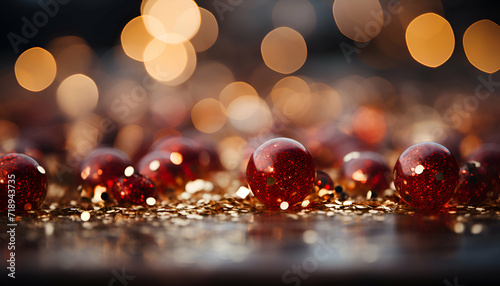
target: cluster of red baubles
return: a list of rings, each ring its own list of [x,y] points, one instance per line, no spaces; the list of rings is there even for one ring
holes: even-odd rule
[[[247,181],[254,195],[269,207],[286,209],[301,204],[313,191],[326,190],[330,197],[339,199],[364,197],[368,199],[383,195],[389,189],[392,180],[401,200],[410,206],[421,209],[439,209],[454,197],[457,203],[479,205],[490,197],[497,197],[500,190],[500,148],[495,145],[485,145],[470,157],[468,162],[460,169],[457,162],[448,149],[436,143],[420,143],[412,146],[402,153],[396,163],[392,173],[382,155],[370,151],[348,152],[343,158],[336,186],[328,173],[316,169],[313,157],[305,147],[297,141],[286,138],[275,138],[264,143],[254,151],[249,160],[246,172]],[[216,153],[191,139],[180,137],[167,137],[154,144],[149,152],[138,161],[135,169],[127,155],[114,148],[99,148],[83,161],[77,173],[83,188],[82,195],[91,199],[96,197],[112,199],[121,205],[147,205],[147,198],[168,199],[175,197],[175,190],[183,188],[186,182],[205,177],[210,171],[220,167]],[[0,212],[5,212],[14,207],[17,213],[39,208],[47,192],[47,180],[44,169],[31,157],[17,153],[11,153],[0,157]],[[11,191],[15,189],[15,197],[10,198]]]
[[[322,171],[316,172],[312,157],[305,147],[298,142],[287,138],[278,138],[266,142],[254,151],[249,161],[247,169],[247,180],[252,191],[257,198],[272,208],[283,207],[282,203],[286,201],[285,207],[293,206],[303,201],[314,186],[320,189],[333,190],[337,193],[346,193],[352,197],[364,197],[371,198],[382,195],[390,186],[392,174],[395,187],[401,200],[412,207],[420,209],[439,209],[451,200],[454,195],[457,202],[471,205],[483,203],[488,197],[497,197],[500,180],[500,148],[494,145],[485,145],[469,158],[470,162],[465,164],[461,169],[450,151],[440,144],[429,142],[415,144],[402,153],[395,165],[392,173],[381,155],[370,151],[350,152],[344,156],[341,168],[340,186],[333,187],[334,183],[328,174]]]

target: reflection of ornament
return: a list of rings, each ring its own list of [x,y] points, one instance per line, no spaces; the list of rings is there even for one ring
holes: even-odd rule
[[[286,209],[289,207],[301,202],[309,193],[314,184],[315,176],[315,169],[312,157],[305,147],[298,142],[294,140],[286,138],[276,138],[266,142],[256,149],[250,158],[247,168],[247,180],[254,195],[261,201],[270,207]]]
[[[363,151],[361,152],[351,152],[344,157],[344,162],[341,169],[345,187],[348,194],[352,196],[366,196],[369,191],[378,195],[382,195],[383,191],[389,188],[389,184],[390,170],[382,156],[376,153],[368,151]]]
[[[155,188],[151,180],[139,174],[133,174],[129,176],[126,175],[119,178],[116,182],[112,190],[113,195],[116,201],[121,205],[129,203],[136,205],[146,205],[146,200],[151,197],[154,197],[155,193]]]
[[[491,188],[491,180],[487,172],[486,168],[479,163],[473,161],[466,164],[461,168],[460,173],[460,177],[459,184],[455,193],[454,198],[460,203],[464,204],[477,205],[482,203],[486,199]]]
[[[434,209],[439,208],[448,202],[452,196],[459,180],[459,167],[457,162],[451,153],[443,146],[437,143],[425,142],[413,145],[401,154],[394,168],[394,184],[401,198],[410,206],[422,209]]]
[[[38,209],[42,203],[47,193],[47,181],[44,168],[39,165],[34,159],[24,154],[10,153],[0,157],[0,213],[4,213],[13,208],[18,213]]]
[[[83,182],[84,190],[87,192],[84,196],[91,198],[94,196],[94,191],[99,185],[102,191],[110,191],[117,179],[123,175],[126,168],[131,165],[131,164],[127,155],[121,151],[113,148],[104,147],[106,148],[100,148],[94,151],[81,165],[79,174]]]

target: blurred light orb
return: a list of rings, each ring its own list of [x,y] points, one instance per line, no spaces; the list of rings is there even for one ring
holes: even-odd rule
[[[476,22],[469,27],[464,34],[463,39],[463,44],[466,55],[471,64],[480,70],[487,73],[494,73],[500,69],[500,27],[497,23],[484,19]]]
[[[300,33],[305,36],[309,35],[314,29],[316,25],[316,13],[313,6],[309,1],[305,0],[280,0],[274,7],[272,13],[272,18],[274,27],[280,27],[284,26],[292,28]]]
[[[333,5],[333,13],[334,19],[339,29],[346,37],[359,42],[368,42],[379,34],[383,25],[383,12],[380,4],[378,0],[336,0]]]
[[[196,54],[193,47],[189,41],[179,41],[174,43],[166,42],[161,39],[155,38],[151,42],[147,47],[144,54],[145,59],[144,63],[146,70],[152,77],[161,82],[168,85],[177,85],[187,80],[194,72],[196,65]],[[170,35],[170,38],[181,38],[179,35]]]
[[[133,19],[126,24],[122,31],[121,36],[121,41],[122,47],[126,55],[133,59],[139,61],[145,61],[145,51],[148,46],[155,37],[149,32],[146,26],[146,21],[156,30],[161,31],[161,29],[164,29],[162,23],[158,20],[153,17],[147,15],[145,16],[139,16]],[[154,58],[155,56],[150,53],[149,56]],[[157,56],[159,53],[159,51],[156,55]]]
[[[289,74],[298,70],[305,63],[307,56],[307,48],[305,40],[299,32],[287,27],[279,27],[268,33],[263,40],[261,46],[261,51],[264,62],[270,69],[283,74]]]
[[[18,58],[15,64],[15,75],[18,82],[25,89],[36,92],[43,90],[49,86],[55,79],[57,69],[55,60],[51,53],[46,50],[39,47],[34,47],[23,52]]]
[[[245,82],[240,81],[231,83],[224,88],[221,92],[219,96],[219,101],[227,108],[233,101],[239,97],[244,96],[251,96],[258,97],[257,91],[249,84]]]
[[[178,43],[184,41],[181,39],[190,40],[198,32],[201,22],[201,16],[200,9],[194,0],[151,0],[149,1],[144,1],[142,11],[143,15],[148,15],[159,20],[162,24],[163,27],[159,27],[149,18],[145,18],[145,24],[150,33],[157,38],[163,37],[164,40],[169,43]],[[169,34],[179,35],[180,37],[164,37],[166,35],[171,35]]]
[[[447,61],[451,56],[454,50],[455,40],[452,28],[448,21],[441,16],[434,13],[426,13],[415,18],[408,26],[406,30],[406,41],[410,54],[415,60],[423,65],[430,67],[438,67]]]
[[[217,100],[212,98],[208,98],[200,101],[192,108],[191,113],[192,122],[196,129],[202,132],[207,133],[214,133],[220,130],[224,125],[226,121],[225,109],[223,105]]]
[[[86,75],[80,74],[75,74],[65,79],[59,86],[57,90],[57,103],[62,112],[71,117],[78,117],[92,112],[97,105],[99,97],[98,89],[94,81]]]
[[[196,34],[190,41],[194,47],[196,52],[202,52],[210,48],[214,44],[217,39],[219,31],[217,21],[214,15],[209,11],[203,8],[200,8],[201,20],[201,24],[199,29]]]
[[[265,101],[259,97],[251,96],[241,96],[234,100],[229,106],[227,112],[231,126],[240,132],[253,135],[271,127],[272,119],[271,111]]]
[[[282,114],[288,117],[300,116],[307,112],[311,102],[311,91],[309,85],[301,78],[294,76],[290,76],[282,79],[275,84],[271,92],[271,97],[274,107]]]

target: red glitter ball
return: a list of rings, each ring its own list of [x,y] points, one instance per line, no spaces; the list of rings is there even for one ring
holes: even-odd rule
[[[127,155],[121,151],[113,148],[100,148],[94,151],[81,165],[79,174],[83,182],[84,188],[88,191],[87,197],[92,198],[96,186],[100,186],[105,187],[109,192],[117,180],[117,179],[123,175],[126,168],[131,165],[131,164]]]
[[[390,170],[386,163],[384,158],[379,154],[369,151],[364,151],[360,152],[351,152],[345,156],[341,171],[347,193],[351,196],[366,196],[369,190],[380,196],[383,191],[389,188],[390,180]]]
[[[485,167],[478,162],[469,162],[463,166],[460,170],[460,177],[459,184],[455,193],[454,197],[456,201],[463,204],[478,205],[487,199],[488,193],[491,189],[491,180],[490,176]]]
[[[153,182],[149,179],[139,174],[133,174],[130,176],[123,176],[118,179],[115,184],[112,190],[113,195],[118,204],[123,205],[128,203],[136,205],[146,205],[146,200],[150,197],[155,197],[155,188]]]
[[[171,153],[162,151],[152,151],[139,160],[138,165],[138,169],[139,173],[151,179],[161,195],[167,195],[175,190],[175,189],[182,188],[186,182],[196,179],[195,175],[189,172],[186,174],[181,166],[174,164],[171,160]]]
[[[31,210],[35,210],[40,207],[47,193],[47,181],[44,169],[32,158],[24,154],[13,153],[0,156],[0,213],[6,213],[12,203],[11,198],[15,205],[15,213],[22,213]]]
[[[276,138],[266,142],[256,149],[250,158],[247,167],[247,180],[254,195],[261,201],[272,208],[279,208],[284,201],[290,206],[300,203],[309,193],[314,184],[316,172],[312,157],[306,148],[298,142],[294,140],[286,138]]]
[[[490,183],[492,187],[495,196],[498,196],[500,193],[500,145],[491,143],[489,143],[481,146],[481,147],[468,157],[468,161],[473,161],[478,162],[485,167],[487,172],[489,175]]]
[[[424,142],[413,145],[403,152],[396,163],[394,170],[394,184],[401,198],[410,206],[422,209],[436,209],[441,207],[449,201],[454,192],[459,180],[459,167],[457,161],[449,151],[443,146],[439,144],[430,142]]]

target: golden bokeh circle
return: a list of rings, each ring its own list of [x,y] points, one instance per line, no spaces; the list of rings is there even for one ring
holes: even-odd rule
[[[487,73],[494,73],[500,69],[500,26],[494,22],[485,19],[476,22],[469,27],[464,34],[463,39],[463,44],[465,53],[470,63],[480,70]]]
[[[438,14],[432,13],[426,13],[415,18],[408,26],[405,36],[408,49],[412,57],[418,62],[426,66],[433,67],[438,67],[447,61],[451,56],[454,50],[455,40],[452,28],[448,21]]]
[[[15,75],[18,82],[22,87],[28,90],[36,92],[43,90],[49,86],[54,80],[56,75],[57,69],[55,60],[51,53],[44,49],[39,47],[34,47],[23,52],[18,58],[15,64],[14,71],[15,69]]]
[[[263,59],[266,65],[274,71],[285,74],[289,74],[298,70],[305,63],[307,56],[307,46],[305,41],[301,34],[291,28],[285,27],[280,27],[269,32],[263,40],[261,46],[261,51]]]

